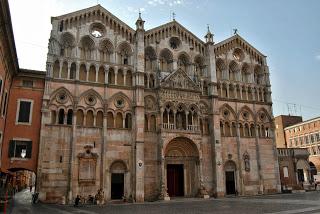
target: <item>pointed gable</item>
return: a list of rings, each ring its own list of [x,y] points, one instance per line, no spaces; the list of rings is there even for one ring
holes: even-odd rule
[[[180,89],[190,90],[195,91],[195,90],[198,91],[200,90],[199,86],[194,83],[189,77],[182,69],[178,69],[178,70],[172,73],[165,78],[161,84],[161,87],[167,88]]]
[[[178,37],[182,41],[184,41],[194,48],[194,50],[204,54],[205,46],[205,42],[203,41],[191,32],[185,28],[185,27],[175,20],[172,21],[167,23],[163,25],[150,29],[145,32],[145,41],[149,44],[155,44],[156,42],[166,38],[174,37]]]
[[[68,28],[72,26],[77,26],[87,22],[93,22],[98,21],[112,29],[116,32],[126,37],[130,38],[131,42],[133,41],[134,33],[135,35],[135,30],[133,29],[114,15],[99,4],[98,5],[70,13],[55,17],[52,17],[51,20],[59,20],[61,24],[60,26],[63,26],[63,28]]]
[[[250,44],[247,41],[237,34],[235,34],[235,35],[231,37],[216,44],[215,45],[215,53],[217,57],[222,54],[223,54],[232,49],[236,47],[240,47],[245,51],[254,59],[258,62],[263,62],[263,60],[266,56],[260,52]]]

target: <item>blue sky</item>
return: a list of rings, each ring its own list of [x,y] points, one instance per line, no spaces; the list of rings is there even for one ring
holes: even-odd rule
[[[274,115],[285,114],[293,114],[302,115],[305,119],[320,116],[319,82],[320,76],[320,0],[271,0],[267,1],[247,0],[137,0],[16,0],[9,0],[20,68],[45,70],[47,46],[51,28],[50,17],[64,14],[95,5],[97,2],[133,28],[140,8],[143,18],[146,22],[145,27],[148,29],[170,21],[173,11],[176,15],[176,20],[196,35],[202,39],[206,32],[206,25],[210,25],[211,30],[215,35],[215,41],[218,42],[232,36],[232,28],[237,28],[240,35],[261,52],[266,55],[271,75],[272,92]]]

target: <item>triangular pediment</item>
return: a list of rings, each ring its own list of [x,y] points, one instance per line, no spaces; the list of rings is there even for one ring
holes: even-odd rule
[[[178,89],[190,90],[195,91],[199,91],[200,89],[200,87],[193,81],[190,78],[182,69],[178,69],[178,70],[172,73],[165,78],[161,84],[161,87],[167,88]]]
[[[218,58],[219,56],[219,55],[223,54],[236,47],[241,47],[241,48],[255,59],[258,61],[262,61],[262,59],[267,57],[255,48],[238,34],[235,34],[235,35],[227,39],[215,44],[215,53]]]
[[[147,37],[156,33],[162,32],[167,32],[168,28],[170,30],[171,28],[171,35],[169,36],[175,36],[180,37],[178,36],[184,35],[188,38],[189,38],[195,42],[197,42],[203,45],[206,43],[191,32],[181,24],[175,20],[172,21],[154,28],[150,29],[145,32],[145,37]],[[169,35],[170,33],[168,33],[168,37]]]
[[[80,10],[69,13],[62,15],[54,17],[51,18],[53,19],[64,20],[64,21],[68,20],[70,23],[70,20],[77,20],[81,19],[85,17],[88,22],[99,21],[103,23],[107,22],[110,23],[110,22],[117,26],[119,28],[123,27],[124,29],[128,29],[130,33],[134,33],[136,31],[133,29],[110,12],[99,4],[94,6]]]

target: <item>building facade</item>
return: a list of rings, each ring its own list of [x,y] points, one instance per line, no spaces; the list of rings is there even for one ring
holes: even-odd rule
[[[253,47],[237,34],[217,44],[213,42],[213,34],[208,30],[204,41],[198,38],[175,20],[161,26],[148,30],[144,30],[144,21],[139,14],[135,29],[131,28],[98,4],[93,7],[56,17],[51,18],[52,28],[49,41],[49,50],[47,60],[47,73],[43,98],[37,182],[40,199],[47,202],[63,203],[72,201],[76,195],[95,195],[99,189],[103,189],[105,201],[125,197],[140,202],[145,200],[166,199],[175,196],[195,197],[222,196],[229,194],[251,195],[279,192],[280,186],[277,152],[273,136],[271,91],[266,57]]]
[[[284,128],[302,122],[302,118],[301,116],[283,115],[279,115],[274,118],[275,130],[275,137],[277,148],[288,148],[288,143],[286,140],[286,138]]]
[[[310,163],[310,172],[311,176],[316,175],[320,170],[320,119],[319,117],[295,124],[284,129],[285,133],[286,140],[288,143],[288,148],[307,148],[310,155],[309,158]],[[310,178],[313,180],[313,177]]]

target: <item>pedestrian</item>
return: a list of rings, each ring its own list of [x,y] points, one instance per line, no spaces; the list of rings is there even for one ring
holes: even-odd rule
[[[30,185],[30,192],[32,192],[32,185]]]
[[[315,186],[315,190],[317,190],[317,181],[318,180],[314,179]]]
[[[75,197],[75,202],[74,207],[77,207],[79,205],[80,197],[78,194],[76,198]]]

